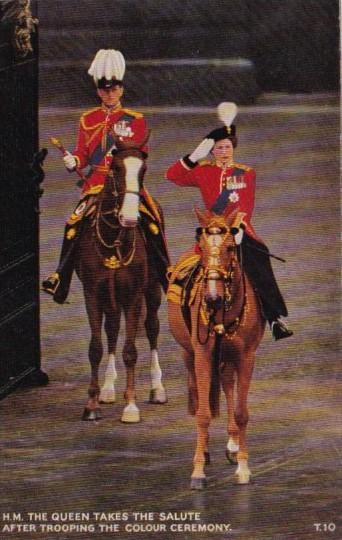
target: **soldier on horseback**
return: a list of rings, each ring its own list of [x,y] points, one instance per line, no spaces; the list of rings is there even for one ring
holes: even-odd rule
[[[264,317],[269,322],[274,340],[290,337],[293,333],[279,318],[288,314],[286,306],[275,279],[270,261],[270,255],[266,246],[257,236],[251,224],[252,213],[254,207],[255,185],[256,174],[253,168],[233,162],[234,149],[237,145],[236,126],[232,124],[211,131],[191,154],[187,155],[170,166],[166,174],[167,179],[180,186],[199,187],[206,208],[217,214],[222,214],[227,210],[232,211],[237,208],[245,214],[241,227],[235,236],[236,243],[241,244],[242,259],[244,268],[260,300]],[[210,152],[211,160],[205,159]],[[200,246],[196,245],[195,252],[199,250]],[[174,275],[178,274],[176,268]]]
[[[121,52],[116,50],[98,50],[88,72],[93,78],[97,89],[97,94],[101,101],[101,105],[88,111],[81,116],[76,149],[71,153],[65,150],[63,159],[65,166],[69,172],[77,171],[83,178],[81,199],[66,224],[59,264],[56,271],[43,281],[42,286],[44,291],[52,295],[56,303],[63,303],[67,297],[75,264],[75,252],[82,228],[82,219],[92,212],[94,200],[103,187],[112,162],[112,151],[116,150],[115,139],[126,142],[139,144],[148,138],[148,131],[145,120],[142,114],[123,107],[121,101],[124,92],[123,81],[125,70],[125,61]],[[169,261],[159,210],[156,203],[144,187],[140,195],[146,212],[141,216],[149,251],[155,261],[162,286],[166,288],[166,271]],[[90,168],[84,177],[80,171],[86,167]],[[141,148],[147,157],[148,149],[146,144]]]

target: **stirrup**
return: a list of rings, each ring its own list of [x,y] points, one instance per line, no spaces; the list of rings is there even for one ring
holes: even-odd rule
[[[287,327],[284,322],[277,319],[271,323],[271,330],[274,341],[288,337],[290,337],[293,335],[293,331],[287,328]]]
[[[54,295],[60,284],[60,277],[58,273],[54,271],[54,273],[50,275],[47,279],[42,282],[42,290],[47,293],[51,295]]]

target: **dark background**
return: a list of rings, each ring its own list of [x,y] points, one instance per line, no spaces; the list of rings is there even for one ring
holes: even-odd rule
[[[127,103],[139,105],[177,104],[198,105],[211,105],[222,99],[233,100],[240,104],[253,103],[262,91],[301,92],[337,90],[339,78],[338,67],[339,43],[337,0],[227,0],[223,1],[181,0],[138,0],[66,1],[45,0],[37,3],[40,22],[41,95],[42,102],[50,101],[53,93],[53,103],[69,104],[92,102],[94,93],[91,79],[86,72],[98,48],[115,48],[123,52],[128,64],[125,78]]]

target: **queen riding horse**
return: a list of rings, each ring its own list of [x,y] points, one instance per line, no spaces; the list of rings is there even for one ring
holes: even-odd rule
[[[243,262],[233,233],[239,230],[238,221],[240,215],[236,212],[227,216],[218,216],[208,211],[204,212],[197,211],[201,227],[198,230],[200,253],[191,256],[192,270],[189,291],[184,293],[184,289],[171,281],[168,296],[169,321],[171,330],[176,340],[183,347],[183,355],[188,371],[189,412],[197,417],[197,444],[193,462],[194,466],[191,481],[191,489],[203,489],[206,484],[205,465],[209,463],[208,432],[210,420],[219,414],[219,395],[221,385],[226,396],[228,415],[228,433],[227,456],[230,461],[238,464],[236,475],[237,482],[241,484],[248,483],[250,478],[246,440],[246,430],[248,421],[247,396],[252,375],[256,350],[263,336],[265,324],[257,297],[243,269]],[[234,403],[234,391],[238,394]]]

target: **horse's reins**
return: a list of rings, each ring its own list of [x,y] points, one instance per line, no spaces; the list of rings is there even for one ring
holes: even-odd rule
[[[201,291],[201,297],[197,314],[197,337],[198,341],[201,345],[205,345],[211,336],[219,335],[228,339],[232,339],[236,333],[241,321],[247,305],[245,276],[243,269],[243,262],[241,246],[231,246],[235,250],[239,249],[240,269],[240,278],[237,286],[237,290],[233,297],[230,287],[233,283],[234,262],[238,259],[234,258],[228,269],[216,265],[208,267],[205,271]],[[200,336],[200,320],[204,304],[208,311],[208,305],[203,296],[203,285],[208,279],[209,272],[216,272],[219,277],[211,279],[223,280],[224,286],[224,293],[223,304],[214,303],[209,314],[207,322],[207,334],[203,342]],[[240,293],[241,283],[243,287],[243,303],[239,315],[227,326],[225,322],[226,313],[232,308],[236,295]],[[223,311],[222,323],[216,323],[216,315],[221,308]],[[222,245],[226,237],[229,233],[227,232],[222,241]],[[205,239],[206,241],[206,234],[204,230]]]
[[[98,201],[98,206],[95,218],[95,225],[96,237],[102,246],[108,249],[116,249],[116,256],[112,255],[118,262],[120,266],[128,266],[131,262],[135,254],[136,244],[136,230],[134,227],[134,235],[131,249],[124,261],[120,248],[122,242],[120,238],[123,228],[120,223],[111,223],[103,216],[113,216],[117,221],[117,216],[119,209],[117,202],[119,197],[122,193],[129,193],[140,194],[134,191],[128,190],[120,193],[117,189],[116,181],[114,175],[110,175],[112,183],[112,192],[114,199],[114,208],[105,212],[102,211],[103,198],[104,190],[101,194],[101,197]],[[101,222],[113,230],[115,229],[119,229],[119,233],[111,245],[106,242],[103,237],[100,230]],[[99,253],[95,242],[95,248],[99,256],[103,258],[103,254]],[[113,268],[119,267],[114,263]],[[106,261],[111,260],[108,257]]]

